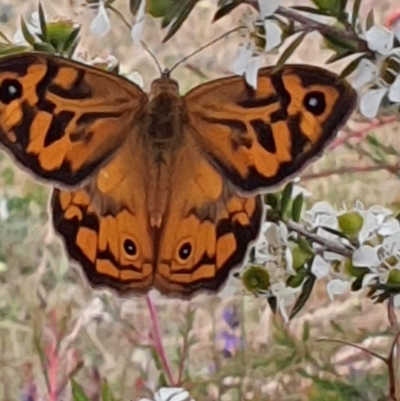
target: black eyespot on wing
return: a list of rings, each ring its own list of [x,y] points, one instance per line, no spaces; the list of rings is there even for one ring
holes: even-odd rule
[[[306,109],[314,115],[317,116],[321,115],[325,112],[326,108],[326,101],[325,96],[323,92],[316,91],[312,91],[306,95],[303,101],[303,104]]]
[[[21,83],[17,80],[11,79],[7,79],[3,80],[0,86],[0,101],[4,104],[8,104],[17,99],[21,97],[23,91]]]
[[[137,252],[137,248],[135,244],[132,240],[128,239],[127,238],[124,242],[124,249],[126,253],[130,256],[135,256]]]
[[[179,257],[183,260],[185,260],[189,258],[192,252],[192,246],[190,243],[186,242],[180,247],[179,252]]]

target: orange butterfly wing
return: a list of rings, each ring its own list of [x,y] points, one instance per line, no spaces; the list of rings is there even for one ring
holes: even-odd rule
[[[94,285],[111,287],[121,293],[130,292],[140,293],[147,292],[153,285],[153,277],[155,254],[154,233],[149,226],[145,188],[146,173],[144,160],[140,156],[142,148],[138,139],[138,131],[134,130],[134,135],[130,135],[125,146],[118,150],[113,159],[97,173],[84,188],[72,192],[54,189],[51,201],[52,221],[56,230],[61,236],[70,257],[81,264],[89,281]]]
[[[238,188],[246,192],[251,192],[269,188],[294,174],[321,153],[329,141],[333,139],[340,126],[344,123],[356,105],[356,93],[348,84],[338,78],[338,76],[320,68],[301,65],[286,65],[276,72],[271,68],[260,69],[257,89],[253,89],[240,77],[223,78],[196,87],[185,96],[190,122],[196,141],[202,152],[219,171]]]
[[[137,86],[126,79],[112,74],[106,74],[98,69],[57,57],[40,53],[20,53],[0,58],[0,142],[20,163],[34,173],[37,177],[68,185],[76,185],[86,178],[97,168],[110,158],[127,137],[130,128],[140,109],[147,101],[147,95]]]
[[[190,131],[186,130],[183,136],[184,142],[179,153],[175,155],[176,162],[171,183],[171,198],[159,239],[154,281],[155,287],[162,293],[186,298],[201,290],[216,292],[226,280],[231,270],[242,263],[252,242],[258,237],[263,212],[261,196],[255,196],[246,198],[237,194],[235,188],[221,176],[220,172],[206,159],[198,149]]]

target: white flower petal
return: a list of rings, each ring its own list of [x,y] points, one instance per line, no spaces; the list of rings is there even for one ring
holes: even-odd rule
[[[382,247],[383,249],[388,255],[392,255],[396,256],[400,254],[400,231],[397,231],[383,239],[382,243]]]
[[[111,28],[111,26],[109,18],[103,0],[100,0],[98,8],[98,12],[96,16],[91,23],[90,27],[90,31],[95,35],[101,37],[108,33],[108,32]]]
[[[286,310],[285,303],[284,299],[280,299],[282,300],[279,300],[278,305],[281,315],[283,319],[286,324],[289,323],[289,318]]]
[[[140,45],[141,40],[143,31],[144,23],[144,18],[146,6],[146,0],[141,0],[141,2],[136,16],[136,20],[135,23],[132,27],[131,32],[131,36],[133,40],[133,41],[136,45]]]
[[[388,93],[388,97],[391,102],[394,102],[399,103],[400,101],[400,73],[396,78],[392,85],[391,85]]]
[[[374,25],[367,31],[365,36],[368,46],[372,51],[376,51],[384,55],[388,55],[393,48],[394,38],[394,32],[389,30],[382,26]]]
[[[370,60],[366,59],[362,59],[353,73],[349,77],[352,87],[356,90],[358,90],[368,83],[373,82],[378,76],[378,69],[376,65]]]
[[[240,45],[238,48],[235,60],[234,61],[232,67],[233,72],[238,75],[241,75],[245,73],[246,67],[251,58],[253,53],[253,49],[248,45]]]
[[[282,40],[282,30],[278,24],[270,20],[265,20],[264,22],[265,34],[265,39],[266,43],[264,51],[267,52],[274,48],[280,44]]]
[[[372,247],[367,245],[363,245],[353,253],[352,260],[354,266],[365,267],[372,267],[377,266],[380,262],[378,255],[378,247]]]
[[[143,88],[144,84],[143,76],[138,72],[136,71],[134,71],[125,77],[136,84],[140,87]]]
[[[381,103],[383,99],[387,92],[387,88],[381,88],[379,89],[375,89],[371,90],[365,94],[361,97],[359,107],[361,112],[365,117],[373,119],[377,114]]]
[[[350,282],[339,279],[332,279],[327,285],[327,291],[329,298],[333,301],[335,295],[341,295],[345,293],[349,287],[349,283]]]
[[[261,64],[261,60],[260,57],[254,57],[250,59],[250,60],[247,64],[245,71],[245,79],[248,84],[255,89],[257,89],[258,77],[258,72]]]
[[[313,261],[311,268],[312,273],[319,279],[325,277],[329,274],[330,268],[330,264],[323,259],[320,255],[316,255]]]
[[[399,307],[400,307],[400,294],[398,294],[394,296],[393,299],[393,303],[396,308]]]
[[[362,281],[362,288],[364,288],[368,286],[369,284],[370,283],[375,280],[375,279],[379,277],[377,274],[373,273],[367,273],[369,274],[365,274]]]
[[[279,0],[258,0],[259,8],[260,12],[260,16],[262,19],[266,17],[271,16],[277,9],[279,5]]]
[[[396,219],[392,218],[394,219],[391,219],[382,224],[378,230],[378,234],[385,236],[391,235],[400,230],[400,222]]]
[[[188,391],[184,389],[177,387],[162,387],[156,392],[155,397],[155,401],[179,401],[192,400]]]

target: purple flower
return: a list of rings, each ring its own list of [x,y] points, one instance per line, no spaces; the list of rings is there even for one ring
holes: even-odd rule
[[[244,345],[244,343],[243,339],[237,336],[233,333],[226,331],[221,332],[218,337],[224,341],[224,346],[222,352],[222,353],[225,358],[231,358],[236,351],[236,350]]]
[[[234,306],[227,306],[223,311],[223,317],[224,321],[228,324],[231,329],[234,329],[238,327],[240,323],[240,318],[239,313],[236,307]]]

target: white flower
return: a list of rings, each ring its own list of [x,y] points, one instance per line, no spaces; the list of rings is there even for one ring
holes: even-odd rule
[[[9,218],[9,214],[8,203],[6,198],[2,197],[1,199],[0,197],[0,220],[2,220],[3,221],[8,219]]]
[[[312,273],[316,276],[317,279],[323,278],[327,276],[329,274],[330,268],[330,263],[329,263],[323,258],[319,255],[315,255],[311,268]]]
[[[348,289],[349,287],[349,283],[350,282],[339,279],[334,279],[330,281],[329,282],[326,287],[329,298],[333,301],[335,295],[341,295],[345,293]]]
[[[365,37],[368,46],[370,50],[377,52],[384,55],[389,55],[393,49],[394,39],[394,32],[389,30],[382,26],[373,26],[366,32]]]
[[[100,0],[99,3],[98,8],[98,12],[96,16],[91,23],[90,27],[90,31],[95,35],[101,37],[107,34],[111,28],[111,26],[109,18],[106,10],[105,5],[103,0]]]
[[[278,0],[258,0],[258,1],[260,16],[263,19],[272,15],[278,8],[280,1]]]
[[[381,245],[386,254],[390,256],[400,256],[400,231],[397,231],[388,236],[384,238]]]
[[[265,52],[268,52],[279,45],[281,43],[282,39],[282,30],[279,25],[275,22],[268,19],[267,18],[264,22],[265,36],[265,49],[264,47]]]
[[[101,318],[106,321],[111,322],[113,317],[104,311],[104,304],[102,300],[98,297],[95,297],[89,305],[81,312],[81,316],[82,322],[85,326],[91,321],[94,319]]]
[[[144,18],[146,7],[146,0],[141,0],[139,8],[136,16],[136,20],[131,30],[131,36],[133,40],[136,45],[140,45],[144,24]]]
[[[273,295],[277,298],[277,303],[281,314],[285,322],[288,323],[289,319],[286,309],[286,307],[292,305],[295,300],[295,295],[301,291],[301,286],[295,288],[287,287],[284,282],[280,281],[271,285],[271,291]]]
[[[246,82],[255,89],[257,88],[258,75],[258,71],[260,67],[261,61],[260,56],[253,56],[254,50],[252,44],[248,43],[247,45],[240,45],[237,51],[237,54],[233,64],[233,72],[238,75],[244,75]]]
[[[176,387],[162,387],[154,394],[154,398],[151,400],[147,398],[142,398],[138,401],[195,401],[190,395],[188,391],[182,388]]]
[[[372,118],[376,117],[383,99],[387,96],[390,101],[394,103],[400,103],[400,76],[397,71],[387,69],[386,74],[393,74],[394,80],[389,85],[381,76],[380,72],[385,62],[389,57],[400,63],[400,48],[394,48],[394,43],[395,33],[383,27],[377,26],[373,26],[365,33],[365,39],[369,48],[376,53],[377,60],[374,62],[365,59],[361,60],[356,69],[351,76],[351,81],[354,88],[359,91],[366,85],[370,86],[369,90],[361,96],[359,106],[360,111],[365,117]]]
[[[352,261],[354,266],[363,267],[370,267],[370,268],[378,266],[380,262],[380,258],[378,256],[378,251],[381,246],[373,247],[367,245],[363,245],[358,249],[356,249],[352,256]]]
[[[139,86],[139,87],[143,88],[144,84],[143,76],[138,72],[136,71],[134,71],[132,72],[125,77]]]
[[[323,226],[332,228],[337,230],[338,226],[337,215],[338,213],[329,203],[325,202],[316,202],[309,210],[304,213],[304,220],[310,223],[312,227],[316,227]]]

